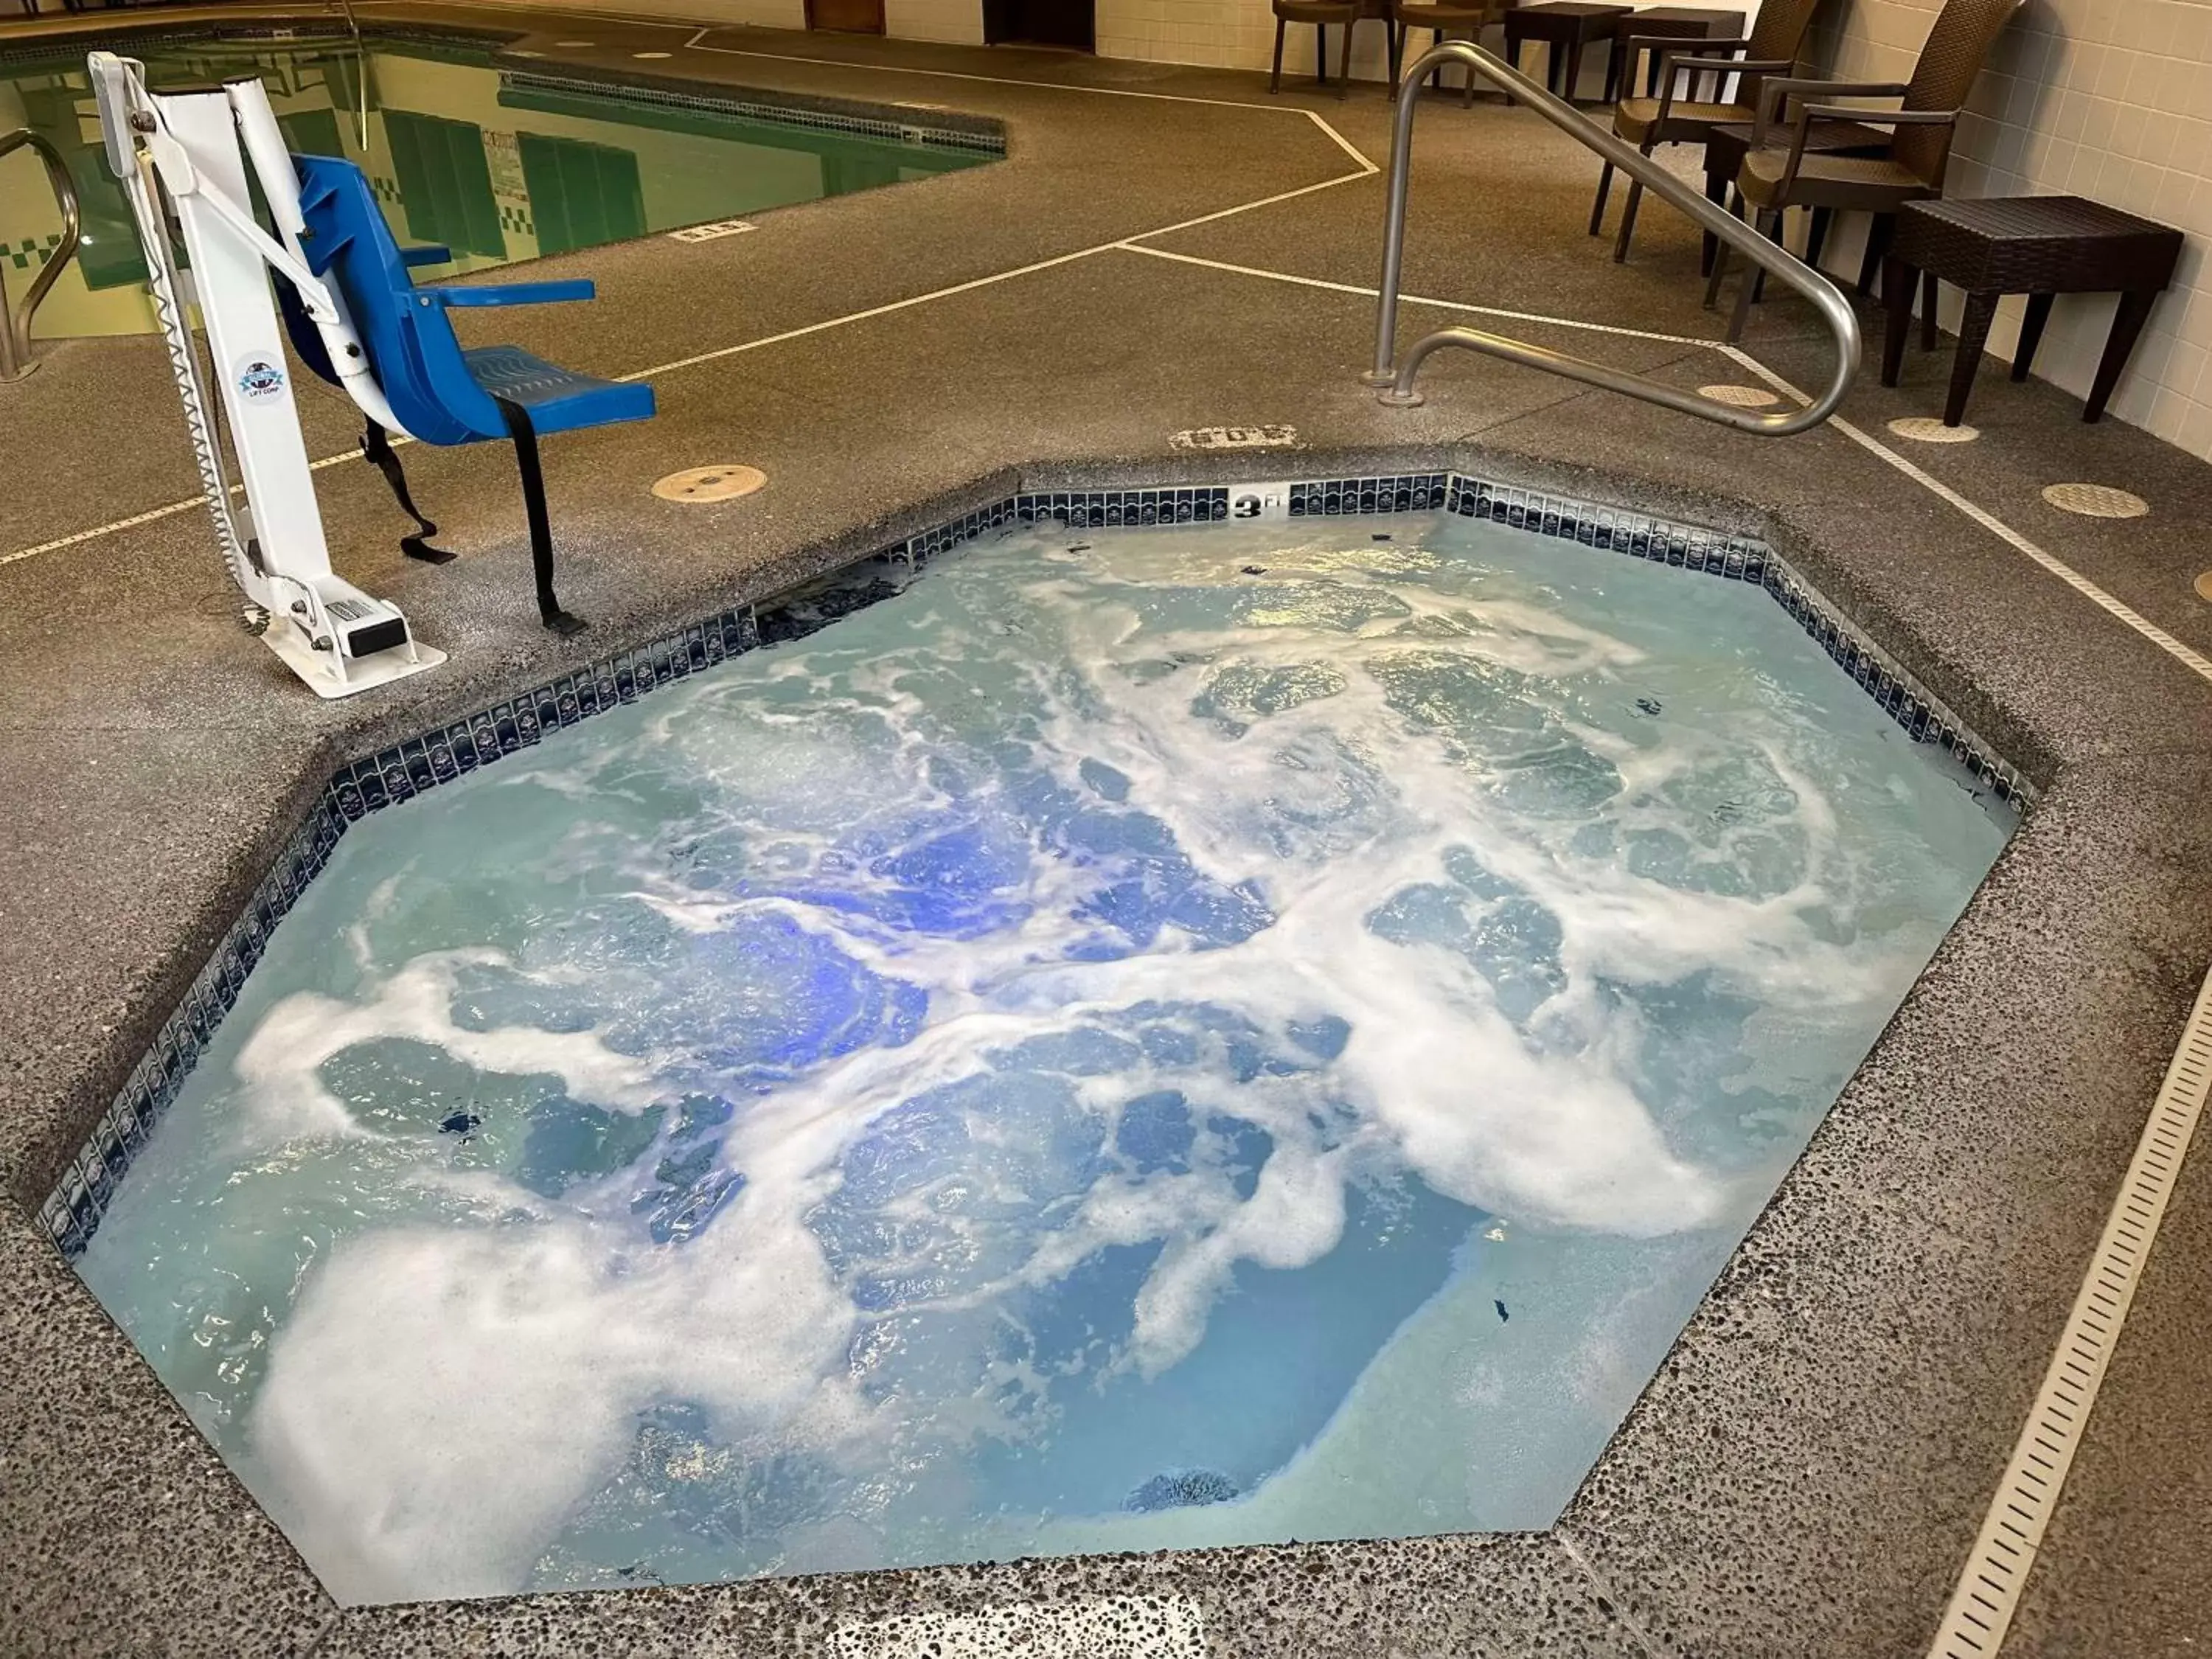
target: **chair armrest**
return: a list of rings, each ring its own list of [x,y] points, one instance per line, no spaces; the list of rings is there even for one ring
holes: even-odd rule
[[[1800,106],[1799,118],[1801,125],[1808,118],[1846,120],[1874,125],[1949,125],[1957,122],[1960,111],[1942,111],[1871,110],[1858,106],[1832,105],[1808,105]]]
[[[1768,80],[1761,84],[1759,102],[1753,126],[1753,148],[1764,148],[1767,142],[1767,129],[1781,112],[1786,99],[1793,95],[1802,98],[1813,95],[1869,97],[1904,96],[1908,88],[1901,83],[1855,83],[1819,79],[1784,78]]]
[[[1668,118],[1680,84],[1678,76],[1686,70],[1693,77],[1699,73],[1713,73],[1723,77],[1716,85],[1716,93],[1725,88],[1725,76],[1730,74],[1750,76],[1786,74],[1796,66],[1794,63],[1779,60],[1755,60],[1723,56],[1715,57],[1663,51],[1661,58],[1661,104],[1655,131],[1663,127]],[[1623,63],[1633,64],[1632,53],[1624,53]],[[1715,43],[1698,42],[1701,46]]]
[[[453,257],[449,247],[441,245],[428,245],[420,247],[404,248],[399,251],[403,264],[410,268],[451,262]]]
[[[1779,186],[1785,198],[1795,182],[1812,127],[1816,119],[1835,120],[1858,125],[1903,125],[1955,126],[1959,112],[1917,112],[1869,110],[1851,106],[1800,104],[1788,159]]]
[[[416,290],[422,302],[440,304],[450,307],[489,307],[593,299],[596,284],[587,278],[559,281],[474,287],[443,287]]]

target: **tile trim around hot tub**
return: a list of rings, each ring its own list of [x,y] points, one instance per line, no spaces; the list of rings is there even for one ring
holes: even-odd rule
[[[88,1244],[125,1170],[228,1012],[277,924],[325,865],[351,822],[476,771],[564,728],[755,648],[812,631],[845,611],[799,599],[769,609],[734,607],[630,651],[619,653],[338,769],[39,1211],[43,1231],[71,1259]],[[1909,673],[1862,635],[1762,541],[1447,471],[1292,481],[1284,499],[1291,520],[1441,510],[1765,589],[1915,740],[1941,745],[2016,811],[2033,803],[2033,787]],[[1055,521],[1073,531],[1230,520],[1245,489],[1219,485],[1023,492],[905,538],[845,568],[896,562],[910,568],[991,530]]]

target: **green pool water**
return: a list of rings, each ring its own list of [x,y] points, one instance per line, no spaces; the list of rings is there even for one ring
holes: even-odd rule
[[[763,118],[708,106],[659,102],[566,85],[494,64],[487,48],[373,36],[363,48],[350,40],[149,42],[122,48],[142,58],[157,92],[259,71],[295,151],[347,156],[362,165],[402,245],[441,243],[453,250],[453,264],[426,270],[430,280],[972,167],[994,158],[987,152]],[[81,253],[40,309],[34,332],[46,337],[151,331],[143,260],[119,189],[104,167],[94,100],[81,55],[0,59],[0,132],[27,125],[52,141],[67,157],[82,207]],[[0,165],[0,280],[19,296],[58,243],[62,222],[36,158],[21,152]]]

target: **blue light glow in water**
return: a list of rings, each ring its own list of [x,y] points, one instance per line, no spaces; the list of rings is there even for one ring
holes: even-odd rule
[[[82,1259],[87,1279],[338,1595],[360,1601],[1172,1546],[1548,1525],[2001,847],[2008,824],[1944,759],[1911,744],[1756,590],[1461,521],[1364,520],[1341,526],[1119,532],[1081,550],[1040,532],[962,551],[893,597],[801,641],[750,655],[356,828],[287,922]]]

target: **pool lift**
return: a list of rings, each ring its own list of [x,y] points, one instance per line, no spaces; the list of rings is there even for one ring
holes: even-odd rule
[[[149,94],[140,63],[98,51],[88,57],[109,167],[121,182],[140,234],[157,321],[168,352],[210,511],[228,573],[245,598],[245,622],[321,697],[338,698],[429,669],[446,655],[417,641],[399,607],[362,591],[332,572],[268,272],[289,282],[324,344],[342,386],[374,426],[403,434],[337,288],[313,275],[301,246],[303,217],[298,175],[259,78],[234,79],[218,89]],[[198,306],[239,479],[235,502],[185,304]],[[263,230],[252,214],[246,171],[249,161],[282,241]],[[173,213],[191,270],[179,269],[167,224]]]

